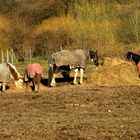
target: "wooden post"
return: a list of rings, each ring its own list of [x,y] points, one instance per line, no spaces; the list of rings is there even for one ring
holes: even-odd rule
[[[9,62],[9,52],[7,48],[7,62]]]
[[[1,60],[3,64],[4,62],[4,57],[3,50],[1,50]]]
[[[14,53],[12,48],[11,50],[11,62],[13,65],[14,57]]]
[[[27,63],[28,58],[28,54],[27,51],[29,51],[25,48],[24,47],[25,56],[24,61],[26,65]]]
[[[29,60],[31,64],[32,55],[32,51],[30,46],[30,48],[29,52],[30,50],[29,55]]]
[[[60,51],[64,50],[63,49],[63,47],[61,46],[59,46]]]

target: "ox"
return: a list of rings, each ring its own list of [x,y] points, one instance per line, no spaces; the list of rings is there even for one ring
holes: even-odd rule
[[[23,77],[19,74],[15,66],[10,63],[1,63],[0,66],[0,87],[1,91],[4,91],[6,87],[6,84],[12,80],[13,81],[14,81],[15,86],[18,87],[22,88],[23,81]]]
[[[32,86],[31,87],[33,91],[34,93],[34,91],[38,91],[40,89],[40,85],[42,76],[42,66],[40,64],[36,63],[32,64],[28,64],[25,69],[24,78],[24,82],[26,83],[26,87],[28,87],[32,81]],[[37,90],[36,88],[37,85]]]
[[[83,84],[83,77],[84,71],[90,59],[95,62],[94,63],[97,67],[99,64],[99,62],[97,52],[80,49],[76,49],[78,50],[71,50],[73,51],[67,50],[62,50],[58,52],[52,54],[49,59],[48,64],[49,64],[48,79],[48,86],[52,87],[56,86],[56,82],[55,80],[56,74],[61,73],[63,74],[61,75],[68,77],[71,69],[74,69],[75,71],[74,77],[73,84],[77,84],[77,80],[78,72],[80,72],[80,79],[79,83],[82,84]]]

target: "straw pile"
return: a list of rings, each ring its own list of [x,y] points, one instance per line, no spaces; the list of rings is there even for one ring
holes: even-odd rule
[[[103,65],[95,68],[93,68],[93,71],[90,76],[89,81],[91,83],[94,85],[103,86],[111,86],[128,85],[140,85],[140,80],[138,76],[138,74],[136,70],[136,66],[131,63],[132,62],[127,62],[119,58],[112,58],[106,57],[104,60]]]

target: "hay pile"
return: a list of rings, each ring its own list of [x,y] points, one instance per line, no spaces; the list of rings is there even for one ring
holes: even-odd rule
[[[111,86],[128,85],[140,85],[140,78],[139,80],[138,75],[136,70],[136,66],[131,63],[132,62],[127,62],[119,58],[112,58],[106,57],[104,60],[103,65],[95,68],[93,68],[93,71],[90,76],[89,81],[91,83],[94,85],[103,86]]]

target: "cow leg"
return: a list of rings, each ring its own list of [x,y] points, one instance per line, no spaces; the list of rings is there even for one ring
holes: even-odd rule
[[[75,71],[73,83],[75,86],[77,83],[77,79],[78,73],[78,69],[79,68],[75,69]]]
[[[37,86],[37,89],[39,92],[40,88],[41,78],[42,80],[41,75],[40,73],[37,77],[37,84],[36,82]]]
[[[48,85],[49,87],[53,87],[56,86],[56,80],[55,82],[56,73],[55,75],[56,69],[56,67],[52,66],[50,66],[48,76]]]
[[[26,85],[26,89],[30,86],[30,82],[28,81],[24,84]]]
[[[32,87],[31,87],[34,93],[35,89],[35,84],[33,79],[32,81]]]
[[[0,90],[2,93],[2,83],[0,83]]]
[[[33,79],[35,86],[35,91],[39,91],[40,87],[41,78],[41,74],[38,74],[36,73],[34,78]],[[37,90],[36,88],[37,85]]]
[[[83,84],[83,77],[84,69],[82,68],[80,68],[80,84]]]
[[[51,65],[50,66],[49,72],[48,85],[52,87],[56,86],[56,81],[55,80],[56,74],[57,74],[59,69],[58,68],[55,64]]]
[[[52,66],[49,67],[48,76],[48,85],[50,88],[52,79],[53,74],[53,70]]]
[[[6,87],[6,83],[2,83],[2,92],[5,91]]]
[[[26,89],[30,87],[31,87],[32,91],[33,89],[33,78],[30,78],[28,75],[28,81],[26,81]]]
[[[56,74],[54,74],[53,73],[51,82],[50,86],[54,87],[55,85],[56,87],[56,81],[55,80]]]
[[[25,73],[24,75],[24,79],[23,80],[26,88],[27,90],[30,86],[30,84],[32,80],[33,79],[29,77],[28,74]]]
[[[63,66],[59,67],[59,70],[58,70],[62,75],[64,78],[69,78],[70,76],[70,70],[71,70],[69,65],[65,66]]]

